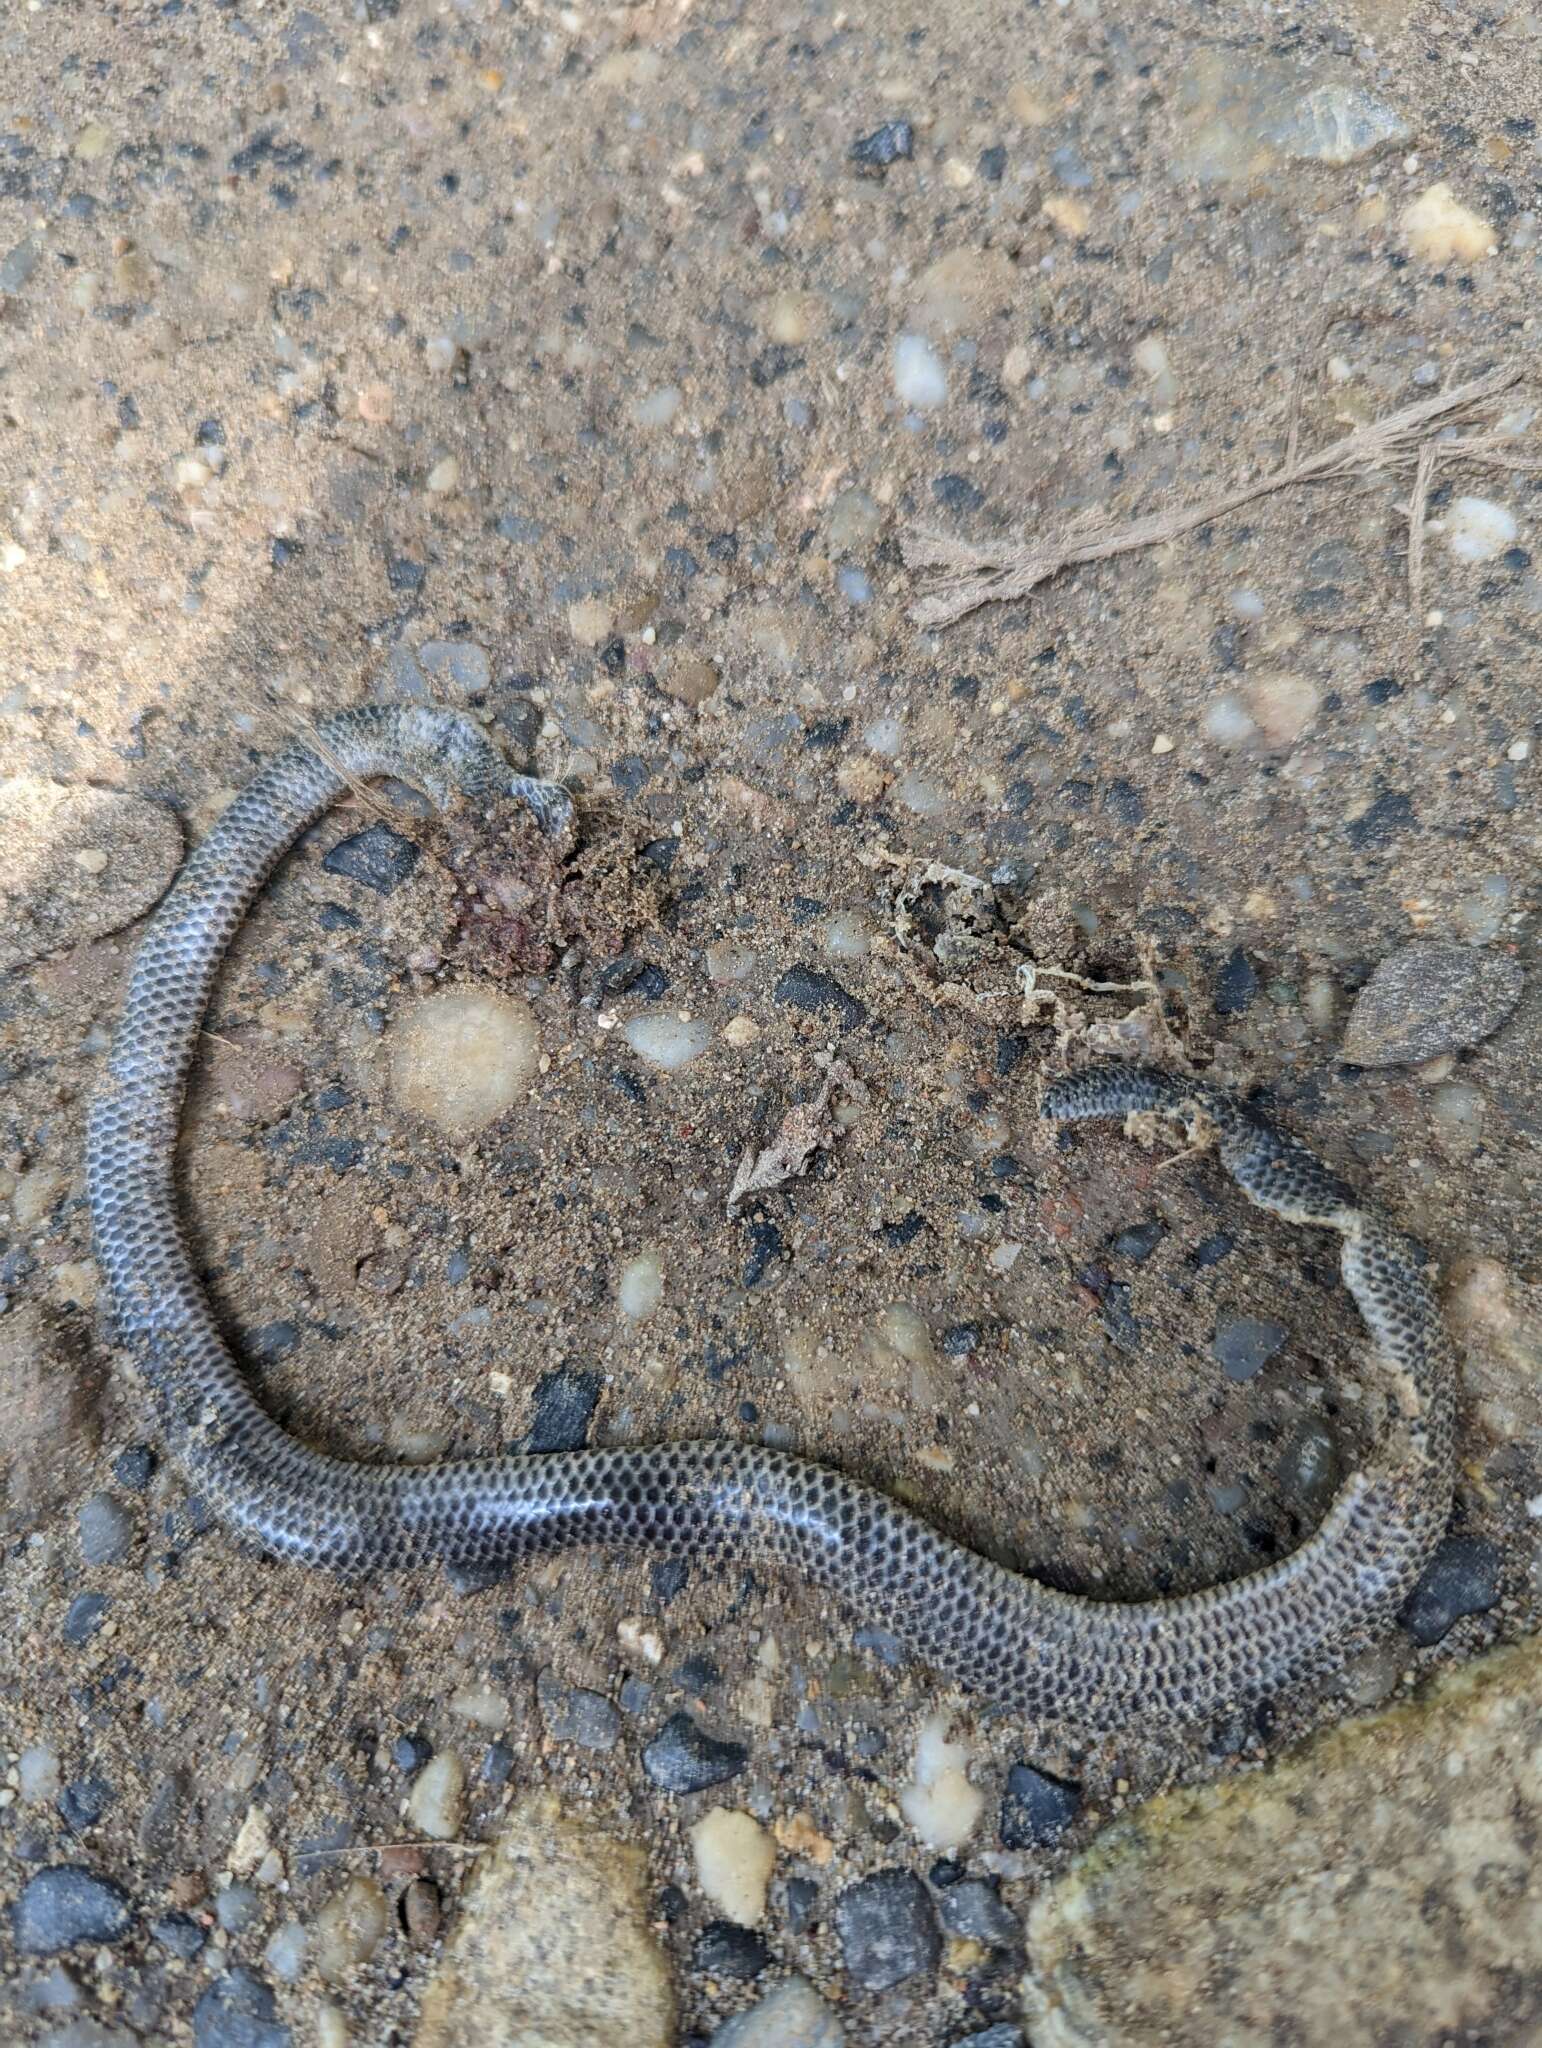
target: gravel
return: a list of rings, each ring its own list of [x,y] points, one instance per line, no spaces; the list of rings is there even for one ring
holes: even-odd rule
[[[807,1981],[797,1976],[784,1980],[754,2006],[721,2024],[711,2036],[711,2048],[840,2048],[845,2036],[836,2016]]]
[[[1271,1321],[1243,1317],[1230,1319],[1218,1325],[1212,1343],[1213,1354],[1221,1364],[1227,1378],[1235,1382],[1245,1382],[1256,1376],[1287,1342],[1289,1333],[1282,1325]]]
[[[867,1007],[832,977],[805,965],[797,965],[785,971],[774,985],[773,998],[779,1003],[817,1014],[832,1013],[838,1020],[842,1034],[866,1022]]]
[[[1400,1621],[1416,1643],[1425,1648],[1439,1642],[1461,1617],[1489,1611],[1499,1599],[1503,1556],[1491,1541],[1453,1534],[1440,1544],[1406,1603]]]
[[[1498,1030],[1518,1004],[1525,976],[1517,961],[1501,953],[1430,941],[1410,943],[1381,961],[1355,1001],[1346,1027],[1341,1056],[1355,1066],[1377,1068],[1413,1064],[1476,1045]]]
[[[394,893],[414,872],[421,857],[420,848],[381,821],[342,840],[325,855],[321,865],[327,872],[347,877],[386,897]]]
[[[1023,1933],[1017,1918],[1002,1900],[994,1886],[984,1880],[968,1879],[940,1890],[937,1901],[937,1913],[945,1931],[952,1935],[976,1939],[997,1947],[1020,1945]]]
[[[759,1975],[771,1960],[765,1941],[758,1933],[727,1920],[717,1920],[706,1924],[699,1932],[692,1946],[692,1966],[705,1975],[727,1981],[748,1981]]]
[[[120,1563],[127,1555],[134,1540],[135,1524],[132,1514],[109,1494],[99,1492],[89,1497],[78,1510],[82,1558],[89,1568]]]
[[[670,1718],[660,1732],[643,1750],[643,1764],[651,1781],[667,1793],[684,1794],[703,1790],[737,1777],[745,1769],[748,1753],[744,1745],[711,1737],[703,1732],[687,1714],[681,1711]]]
[[[1081,1786],[1058,1779],[1027,1764],[1016,1764],[1009,1770],[1004,1790],[999,1827],[1001,1843],[1007,1850],[1022,1850],[1047,1846],[1055,1842],[1076,1817],[1082,1800]]]
[[[533,1417],[524,1448],[531,1454],[578,1450],[587,1445],[589,1429],[603,1384],[599,1374],[574,1370],[564,1367],[543,1374],[536,1384]]]
[[[910,1977],[936,1968],[941,1952],[941,1940],[930,1897],[921,1881],[907,1871],[883,1870],[851,1886],[835,1900],[834,1919],[847,1972],[857,1986],[868,1991],[884,1991]]]
[[[56,1955],[82,1942],[111,1943],[123,1939],[130,1926],[131,1902],[123,1887],[81,1865],[52,1865],[35,1873],[23,1888],[10,1913],[15,1945],[22,1954]]]
[[[291,2028],[280,2022],[273,1990],[253,1968],[237,1963],[207,1986],[195,2005],[193,2015],[193,2048],[294,2048]]]
[[[582,1688],[565,1686],[553,1671],[544,1668],[537,1679],[537,1699],[547,1732],[555,1740],[573,1743],[582,1749],[606,1753],[614,1748],[621,1730],[621,1717],[617,1708],[600,1694]]]

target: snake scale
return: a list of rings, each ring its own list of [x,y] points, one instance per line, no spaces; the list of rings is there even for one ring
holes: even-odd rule
[[[1343,1276],[1373,1340],[1384,1407],[1370,1458],[1339,1490],[1319,1528],[1295,1551],[1239,1580],[1180,1597],[1120,1603],[1067,1595],[968,1551],[883,1495],[832,1470],[758,1445],[705,1441],[398,1467],[354,1462],[303,1445],[264,1413],[221,1335],[190,1256],[173,1179],[181,1103],[209,994],[227,946],[260,887],[293,841],[351,784],[388,774],[421,788],[436,804],[526,802],[547,829],[566,828],[570,802],[558,786],[516,776],[469,719],[425,707],[363,707],[335,717],[264,765],[194,852],[144,933],[106,1069],[89,1111],[86,1170],[94,1234],[116,1333],[155,1396],[166,1440],[189,1480],[233,1531],[275,1557],[349,1573],[437,1560],[459,1567],[503,1565],[539,1553],[608,1546],[709,1559],[777,1562],[830,1589],[865,1621],[889,1629],[943,1674],[1032,1722],[1091,1739],[1136,1721],[1195,1720],[1335,1666],[1352,1644],[1396,1614],[1444,1529],[1452,1497],[1454,1370],[1423,1252],[1300,1146],[1239,1100],[1195,1080],[1123,1065],[1085,1070],[1048,1087],[1042,1113],[1060,1122],[1147,1112],[1217,1142],[1222,1163],[1252,1202],[1280,1217],[1339,1233]]]

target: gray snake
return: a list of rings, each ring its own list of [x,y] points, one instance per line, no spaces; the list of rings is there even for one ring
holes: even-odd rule
[[[395,1467],[348,1461],[302,1445],[264,1413],[222,1337],[192,1262],[173,1186],[181,1098],[222,955],[255,896],[290,844],[351,784],[380,774],[403,778],[445,808],[461,795],[483,806],[517,798],[550,830],[566,826],[570,802],[558,786],[515,776],[468,718],[422,707],[367,707],[339,715],[265,764],[191,856],[145,932],[87,1130],[87,1181],[95,1242],[116,1332],[155,1395],[166,1439],[187,1476],[232,1530],[273,1556],[346,1572],[417,1565],[492,1566],[575,1547],[631,1547],[664,1554],[779,1562],[833,1592],[866,1622],[886,1627],[947,1676],[1032,1722],[1092,1739],[1138,1719],[1192,1720],[1334,1667],[1348,1647],[1397,1613],[1444,1529],[1452,1499],[1454,1369],[1422,1252],[1309,1153],[1236,1098],[1196,1080],[1120,1065],[1083,1070],[1048,1087],[1042,1113],[1058,1121],[1152,1113],[1218,1143],[1222,1163],[1253,1203],[1279,1216],[1339,1233],[1343,1276],[1373,1339],[1385,1409],[1367,1466],[1343,1483],[1321,1525],[1297,1550],[1246,1577],[1185,1596],[1119,1604],[1062,1593],[968,1551],[876,1491],[825,1467],[756,1445],[709,1441]]]

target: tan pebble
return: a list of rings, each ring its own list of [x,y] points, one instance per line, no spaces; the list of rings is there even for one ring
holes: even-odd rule
[[[390,386],[376,382],[365,387],[358,393],[358,408],[360,417],[367,422],[379,424],[390,423],[394,413],[394,396]]]
[[[425,1945],[437,1939],[442,1917],[440,1897],[436,1886],[426,1878],[416,1877],[408,1885],[401,1901],[401,1915],[409,1939],[419,1945]]]
[[[667,695],[695,709],[707,701],[718,689],[720,677],[716,666],[709,658],[687,655],[673,662],[660,680],[660,687]]]
[[[1003,364],[1003,378],[1008,387],[1017,388],[1027,381],[1032,369],[1032,359],[1028,350],[1020,345],[1015,345],[1007,351]]]
[[[842,794],[858,802],[875,802],[881,797],[887,785],[887,778],[882,768],[875,762],[865,757],[846,762],[838,771],[836,780]]]
[[[834,1857],[833,1841],[820,1831],[808,1813],[801,1810],[791,1815],[780,1817],[773,1823],[772,1831],[779,1844],[790,1854],[804,1857],[819,1867],[826,1867]]]
[[[610,636],[613,628],[614,612],[611,606],[598,599],[585,599],[571,604],[567,611],[568,628],[573,639],[580,645],[592,647],[602,645]]]
[[[429,493],[436,495],[447,495],[456,491],[460,481],[460,468],[457,458],[450,456],[442,459],[431,468],[426,479],[426,487]]]
[[[1055,226],[1070,235],[1079,237],[1086,233],[1091,219],[1089,208],[1069,194],[1057,194],[1045,201],[1041,209],[1044,216]]]
[[[415,1878],[422,1875],[426,1868],[426,1853],[416,1845],[399,1844],[388,1846],[380,1851],[378,1861],[379,1876],[387,1880]]]
[[[733,1018],[724,1028],[723,1035],[726,1041],[735,1047],[741,1049],[754,1043],[761,1035],[759,1026],[749,1017],[741,1015]]]
[[[1440,180],[1414,200],[1402,212],[1400,227],[1411,255],[1433,265],[1481,260],[1497,252],[1493,225],[1457,200],[1449,183]]]
[[[1164,755],[1173,751],[1175,743],[1171,737],[1165,733],[1159,733],[1153,738],[1151,751],[1155,755]]]

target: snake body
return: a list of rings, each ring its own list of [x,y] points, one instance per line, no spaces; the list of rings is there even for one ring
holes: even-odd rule
[[[1193,1720],[1332,1667],[1348,1646],[1397,1612],[1443,1531],[1451,1502],[1453,1368],[1422,1252],[1303,1149],[1233,1097],[1184,1077],[1120,1066],[1091,1069],[1050,1086],[1042,1112],[1061,1121],[1147,1112],[1218,1139],[1222,1162],[1251,1201],[1283,1218],[1340,1234],[1343,1276],[1372,1336],[1388,1399],[1373,1457],[1341,1487],[1319,1529],[1295,1552],[1244,1578],[1193,1594],[1124,1604],[1066,1595],[968,1551],[880,1493],[822,1466],[755,1445],[704,1441],[396,1467],[347,1461],[303,1445],[263,1412],[220,1332],[188,1251],[173,1179],[181,1103],[206,1004],[224,952],[257,892],[290,844],[352,783],[387,773],[417,786],[438,804],[526,802],[549,830],[565,826],[569,801],[558,786],[516,776],[468,719],[425,707],[367,707],[342,714],[265,764],[191,856],[144,934],[103,1079],[88,1113],[87,1176],[94,1235],[116,1331],[155,1396],[166,1440],[189,1479],[234,1532],[275,1557],[349,1573],[437,1561],[476,1569],[576,1547],[628,1547],[660,1554],[776,1562],[833,1591],[865,1621],[889,1629],[945,1675],[1033,1722],[1092,1739],[1136,1720]]]

